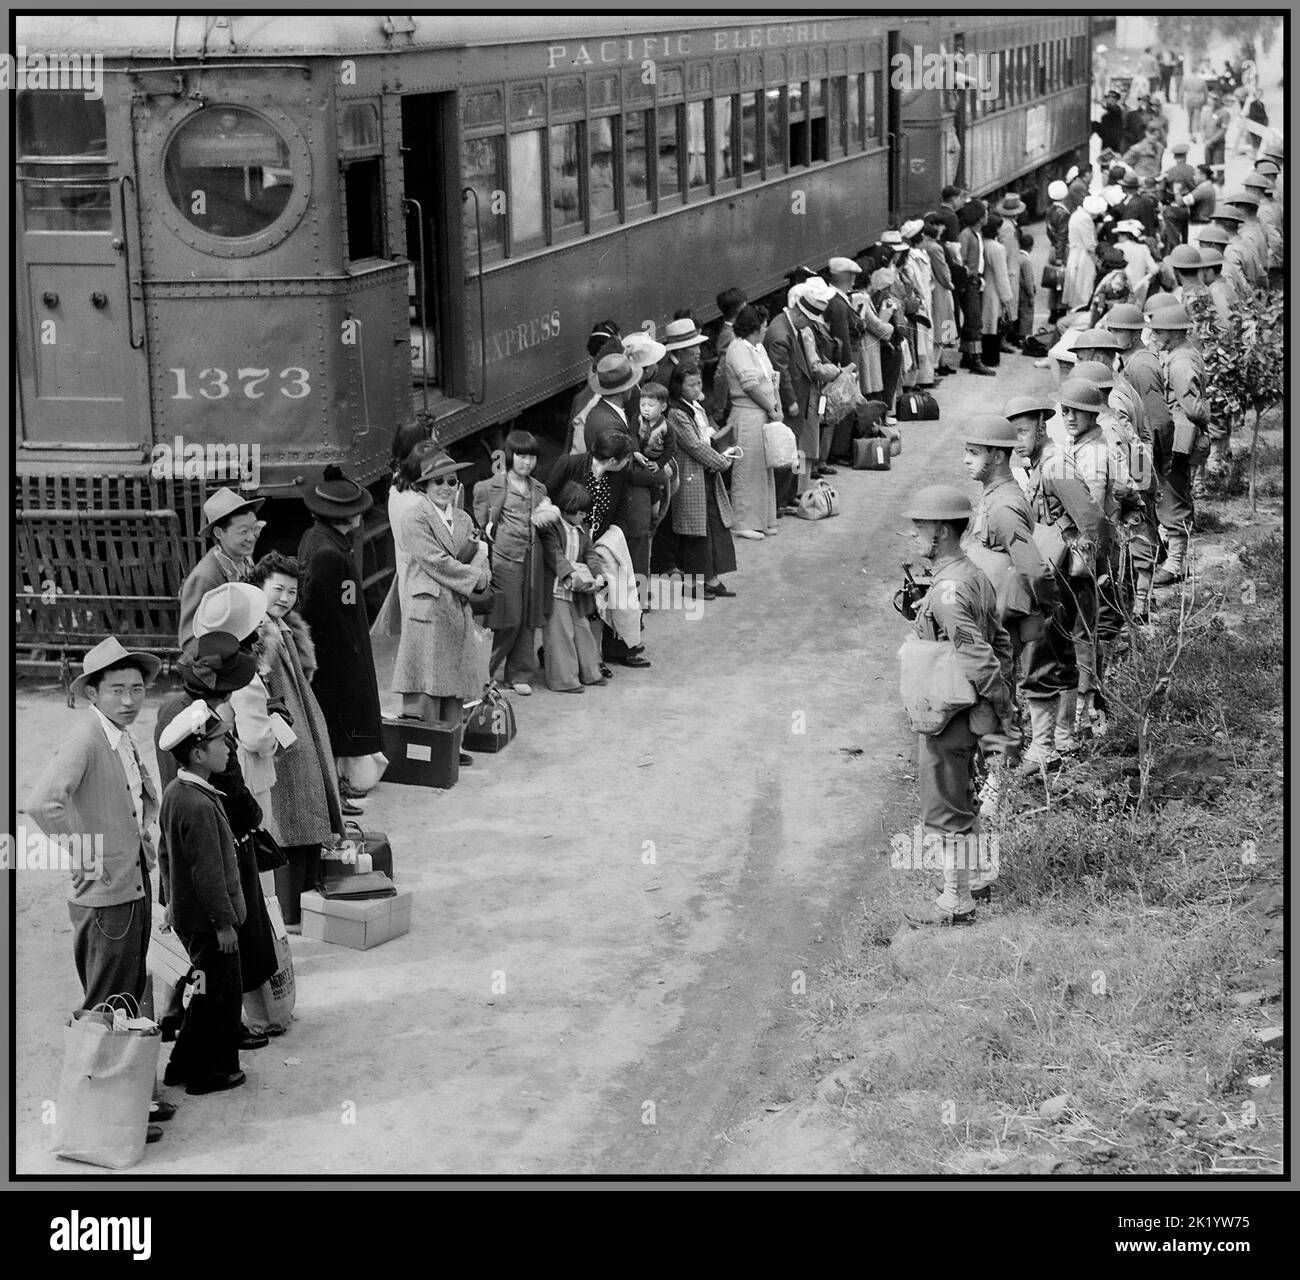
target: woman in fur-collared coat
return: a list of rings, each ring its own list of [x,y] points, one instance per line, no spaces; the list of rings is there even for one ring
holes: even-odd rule
[[[285,924],[298,929],[301,918],[300,894],[318,882],[320,847],[344,831],[333,752],[326,721],[310,684],[317,665],[308,624],[292,610],[296,601],[300,571],[296,560],[272,551],[257,562],[249,582],[261,587],[267,599],[268,614],[260,629],[255,652],[258,657],[258,674],[271,699],[281,699],[292,718],[292,730],[298,740],[275,755],[275,777],[270,793],[274,822],[289,865],[275,870],[275,886]]]

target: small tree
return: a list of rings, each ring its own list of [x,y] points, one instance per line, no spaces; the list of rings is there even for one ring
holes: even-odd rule
[[[1249,494],[1252,514],[1256,509],[1256,491],[1258,440],[1262,415],[1284,399],[1284,313],[1281,295],[1262,289],[1232,307],[1227,321],[1211,331],[1201,330],[1211,411],[1227,422],[1243,419],[1248,410],[1253,410]]]

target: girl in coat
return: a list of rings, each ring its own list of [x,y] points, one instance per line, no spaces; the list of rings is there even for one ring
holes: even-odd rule
[[[488,636],[475,624],[468,597],[488,585],[491,574],[488,552],[468,514],[455,506],[454,499],[459,482],[455,474],[470,464],[459,464],[430,441],[413,449],[412,468],[419,465],[412,487],[423,494],[422,500],[405,514],[399,533],[408,555],[400,596],[403,625],[392,677],[392,689],[403,696],[402,718],[460,723],[464,701],[486,682]],[[462,764],[473,760],[462,752]]]
[[[609,681],[601,669],[601,655],[589,621],[596,611],[594,595],[607,581],[586,524],[592,499],[586,487],[570,481],[557,496],[561,522],[548,525],[542,532],[542,550],[549,573],[550,597],[546,625],[545,663],[547,687],[556,692],[583,693],[587,685],[604,685]]]
[[[782,419],[775,374],[763,343],[768,321],[764,308],[746,304],[736,316],[734,337],[727,349],[724,363],[731,404],[728,426],[734,428],[736,445],[740,451],[733,464],[730,498],[735,536],[757,541],[778,533],[774,472],[767,467],[763,430],[765,423]]]
[[[981,229],[983,240],[985,275],[982,303],[982,360],[987,367],[995,367],[1000,363],[1001,337],[1004,320],[1014,314],[1015,307],[1005,250],[999,235],[1002,222],[1001,215],[992,212]]]
[[[673,527],[679,538],[679,561],[686,576],[703,576],[705,600],[736,594],[723,584],[720,574],[736,570],[736,562],[731,534],[732,508],[720,475],[731,467],[736,450],[744,446],[733,446],[720,455],[710,443],[715,430],[703,407],[703,382],[700,370],[679,365],[669,382],[670,409],[667,414],[682,470],[681,485],[673,504]]]
[[[250,579],[266,596],[267,610],[254,651],[258,659],[258,675],[271,698],[283,702],[290,715],[297,740],[277,757],[270,793],[272,818],[289,865],[275,870],[275,888],[286,927],[300,932],[302,892],[318,883],[320,847],[343,835],[344,824],[327,724],[310,684],[317,666],[309,627],[294,610],[301,576],[298,561],[273,551],[257,561]]]
[[[489,670],[494,679],[498,672],[514,692],[526,696],[533,692],[528,681],[536,672],[536,631],[545,624],[544,567],[538,539],[539,530],[560,516],[541,482],[533,478],[540,447],[536,437],[524,431],[510,431],[504,443],[505,471],[480,482],[474,487],[473,508],[475,521],[492,544],[493,611],[487,622],[494,636]]]

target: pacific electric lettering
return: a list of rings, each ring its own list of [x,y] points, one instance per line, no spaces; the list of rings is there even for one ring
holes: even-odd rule
[[[826,41],[830,39],[832,22],[812,22],[706,32],[692,32],[567,44],[548,45],[548,71],[564,66],[579,67],[641,61],[649,59],[697,54],[735,52]]]

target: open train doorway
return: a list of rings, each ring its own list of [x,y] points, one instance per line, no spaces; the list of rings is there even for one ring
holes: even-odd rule
[[[431,410],[436,413],[438,400],[465,397],[465,351],[454,339],[459,327],[454,321],[463,286],[460,181],[456,135],[455,93],[429,93],[403,96],[401,106],[405,228],[410,271],[411,363],[416,407],[420,408],[426,387]]]

